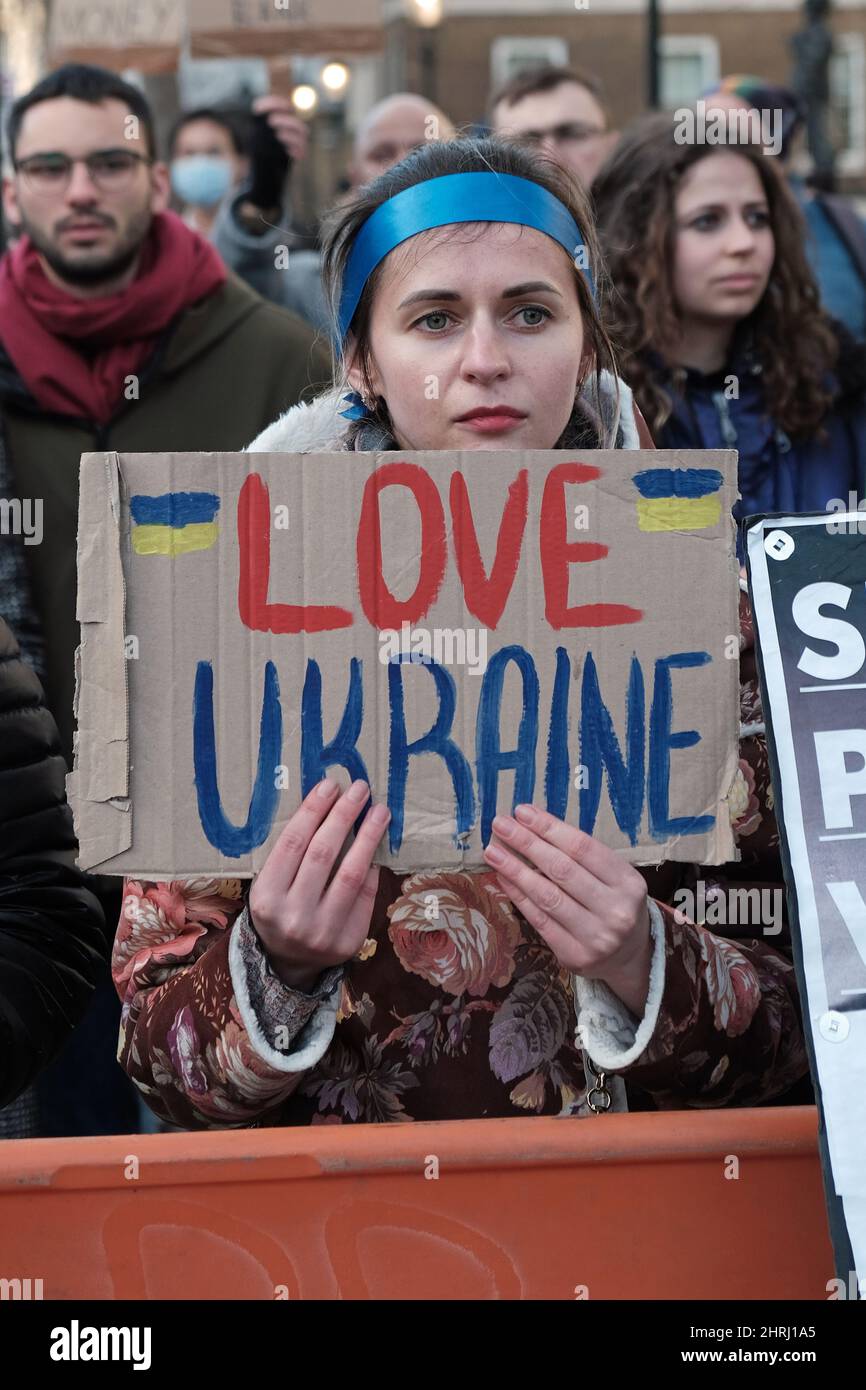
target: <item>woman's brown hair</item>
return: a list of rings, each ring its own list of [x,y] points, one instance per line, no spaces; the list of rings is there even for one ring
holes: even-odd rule
[[[383,203],[405,189],[434,178],[461,173],[490,171],[524,178],[543,187],[560,200],[571,213],[580,229],[596,285],[600,279],[601,260],[587,196],[565,170],[549,159],[505,141],[464,137],[449,141],[430,141],[357,192],[350,202],[337,208],[325,226],[322,276],[335,324],[346,266],[353,242],[365,220]],[[595,370],[597,399],[601,399],[600,376],[605,369],[617,375],[613,348],[583,272],[575,266],[574,273],[584,329],[584,360]],[[365,386],[364,394],[371,400],[376,396],[369,383],[371,309],[384,262],[373,271],[367,281],[352,320],[351,332]],[[381,399],[376,405],[376,419],[387,425],[387,409]],[[480,233],[486,224],[479,224]]]
[[[830,322],[820,306],[818,290],[804,253],[805,222],[774,160],[758,146],[738,143],[714,146],[677,142],[675,119],[669,115],[654,115],[640,120],[625,133],[593,184],[597,228],[608,270],[605,320],[621,359],[621,370],[653,432],[661,429],[673,410],[672,390],[684,383],[685,371],[672,371],[670,355],[679,336],[680,320],[673,290],[675,238],[675,201],[679,182],[690,167],[726,147],[748,161],[757,171],[765,193],[775,245],[775,258],[765,294],[746,322],[756,358],[761,367],[767,413],[793,439],[817,431],[834,400],[828,377],[835,367],[839,347]]]

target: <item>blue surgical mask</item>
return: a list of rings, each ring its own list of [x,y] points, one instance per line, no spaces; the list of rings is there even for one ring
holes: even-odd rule
[[[206,155],[191,155],[175,159],[171,165],[171,183],[174,192],[182,203],[210,208],[220,203],[228,192],[232,184],[233,170],[229,161],[221,157]]]

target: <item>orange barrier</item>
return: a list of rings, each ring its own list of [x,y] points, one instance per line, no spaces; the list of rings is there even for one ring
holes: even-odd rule
[[[814,1107],[602,1116],[584,1119],[541,1118],[231,1131],[195,1134],[6,1142],[0,1145],[0,1279],[41,1279],[45,1299],[502,1298],[826,1299],[833,1268],[818,1161]]]

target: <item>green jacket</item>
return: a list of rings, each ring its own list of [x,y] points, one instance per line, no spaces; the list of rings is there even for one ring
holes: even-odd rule
[[[35,608],[45,635],[45,697],[60,729],[62,748],[69,764],[72,760],[74,657],[79,638],[75,616],[78,477],[81,453],[96,450],[138,452],[242,450],[275,417],[331,379],[329,346],[296,316],[268,303],[233,276],[216,293],[187,311],[141,375],[138,400],[124,400],[110,425],[101,427],[80,418],[47,414],[35,403],[4,353],[0,366],[0,409],[16,496],[43,501],[43,537],[41,543],[24,545]]]

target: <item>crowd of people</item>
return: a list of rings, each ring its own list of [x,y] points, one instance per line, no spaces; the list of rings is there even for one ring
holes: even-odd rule
[[[789,175],[803,119],[792,94],[754,79],[730,79],[704,99],[722,110],[778,109],[785,115],[780,153],[746,142],[680,143],[672,115],[649,114],[621,133],[595,80],[572,68],[532,69],[491,94],[483,131],[464,132],[423,97],[395,93],[371,108],[355,134],[350,165],[316,237],[293,227],[292,173],[307,156],[308,128],[284,98],[260,97],[244,125],[220,109],[183,112],[161,159],[150,108],[139,90],[101,68],[70,64],[49,75],[11,107],[4,206],[11,245],[0,263],[0,497],[10,517],[40,499],[39,535],[0,535],[0,1136],[125,1133],[153,1123],[184,1127],[435,1119],[811,1101],[806,1045],[787,932],[769,942],[746,930],[721,935],[670,906],[683,884],[782,886],[782,872],[747,595],[741,592],[742,737],[734,829],[741,857],[724,868],[678,865],[638,871],[601,843],[535,805],[495,818],[484,870],[400,875],[371,863],[390,816],[365,784],[325,780],[295,809],[252,885],[234,880],[125,881],[81,874],[63,785],[75,738],[77,493],[82,452],[649,448],[737,449],[741,498],[735,513],[820,510],[863,489],[866,436],[866,233],[850,204]],[[493,1019],[504,1006],[542,1001],[549,1024],[539,1056],[516,1073],[493,1046]],[[425,894],[439,901],[436,950],[425,948]],[[467,415],[503,404],[511,414],[479,433]],[[358,268],[358,236],[375,225],[379,255]],[[431,371],[440,385],[433,401],[422,386]]]

